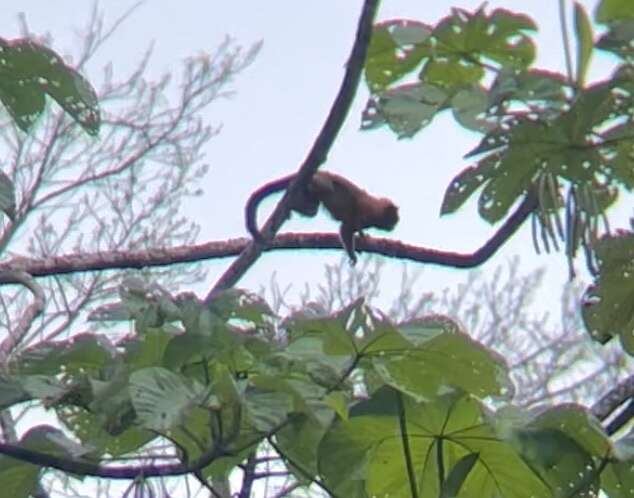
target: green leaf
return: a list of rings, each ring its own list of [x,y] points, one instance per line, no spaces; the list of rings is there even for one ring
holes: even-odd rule
[[[601,0],[596,9],[595,14],[596,21],[600,23],[608,23],[621,20],[634,18],[634,6],[630,0]]]
[[[579,87],[583,87],[592,54],[593,46],[593,33],[591,23],[583,5],[575,1],[574,6],[574,22],[577,41],[577,69],[576,82]]]
[[[264,299],[256,294],[242,289],[232,288],[221,292],[217,294],[208,306],[209,311],[223,320],[243,320],[254,323],[255,325],[262,326],[266,324],[274,314]]]
[[[477,162],[474,166],[470,166],[466,168],[453,179],[445,192],[441,208],[440,214],[443,215],[452,213],[459,209],[470,196],[493,176],[496,169],[500,163],[500,155],[491,154]]]
[[[452,321],[444,317],[431,317],[401,324],[399,331],[388,329],[380,329],[377,334],[368,338],[368,346],[362,350],[363,360],[361,365],[373,370],[385,383],[419,400],[431,399],[442,391],[447,392],[456,387],[480,397],[491,395],[500,396],[510,396],[514,392],[504,360],[460,331],[459,327]]]
[[[182,423],[170,430],[170,438],[178,447],[186,452],[187,458],[191,461],[200,457],[205,450],[213,446],[217,441],[215,431],[210,429],[211,421],[216,414],[210,415],[209,410],[197,407],[189,411]]]
[[[431,28],[421,22],[409,20],[400,19],[377,24],[374,28],[368,51],[365,67],[365,75],[369,88],[372,93],[384,90],[392,83],[400,79],[419,65],[422,57],[428,53],[428,49],[424,43],[431,34]]]
[[[296,474],[298,479],[303,480],[307,478],[307,473],[311,475],[318,475],[318,468],[317,451],[320,442],[326,432],[327,427],[323,426],[311,417],[305,416],[292,417],[289,421],[281,430],[276,433],[275,438],[282,457],[288,458],[289,466],[292,472]]]
[[[133,372],[130,376],[130,397],[140,423],[142,427],[162,433],[182,423],[192,410],[203,402],[206,397],[206,388],[187,380],[178,374],[162,368],[147,368]]]
[[[453,498],[458,496],[461,488],[475,464],[476,464],[479,458],[479,453],[469,453],[463,457],[456,463],[443,483],[440,493],[440,498]]]
[[[36,489],[39,482],[39,476],[42,469],[38,466],[5,456],[0,456],[0,483],[2,487],[2,495],[20,498],[28,498]],[[50,426],[41,425],[33,427],[24,435],[19,444],[31,450],[53,455],[76,458],[87,454],[88,450],[69,439],[59,430]]]
[[[530,466],[549,486],[553,492],[553,497],[584,496],[596,496],[598,492],[598,476],[595,462],[589,454],[571,438],[562,432],[552,429],[536,430],[517,431],[513,440],[518,450]]]
[[[439,87],[425,83],[404,84],[389,90],[377,96],[373,96],[368,102],[363,112],[361,128],[364,130],[373,129],[387,124],[394,133],[400,138],[408,138],[413,136],[421,129],[429,124],[434,116],[446,105],[449,95]]]
[[[420,78],[422,82],[436,86],[444,90],[448,93],[453,93],[461,88],[470,87],[479,83],[485,75],[485,71],[481,66],[471,62],[464,61],[458,58],[444,58],[442,59],[432,59],[426,63],[421,73]]]
[[[370,45],[366,70],[366,77],[372,94],[362,114],[362,129],[367,130],[387,125],[400,138],[409,138],[428,125],[437,113],[449,107],[449,102],[456,97],[452,104],[456,116],[461,124],[471,129],[482,130],[484,124],[475,118],[488,109],[490,102],[474,91],[481,83],[492,65],[496,65],[495,74],[508,70],[515,73],[527,68],[535,58],[535,46],[527,31],[536,31],[536,26],[529,17],[502,9],[496,9],[488,16],[482,7],[475,12],[455,8],[452,14],[439,21],[433,29],[423,24],[405,20],[390,21],[377,25]],[[401,83],[421,65],[418,82]],[[469,93],[457,96],[462,90]]]
[[[9,376],[5,374],[0,374],[0,410],[3,410],[12,406],[12,405],[26,401],[32,398],[24,388],[20,378]]]
[[[476,164],[456,176],[446,191],[442,209],[443,213],[455,211],[478,187],[483,186],[478,203],[480,215],[491,224],[501,220],[513,205],[547,173],[557,180],[580,186],[588,185],[609,187],[621,185],[632,189],[631,157],[626,151],[626,141],[611,139],[613,133],[626,133],[623,127],[627,128],[631,137],[634,130],[633,121],[616,120],[618,116],[628,116],[634,105],[634,95],[629,88],[625,78],[620,77],[593,85],[581,91],[570,108],[553,116],[544,115],[536,118],[531,112],[516,112],[501,121],[497,128],[488,133],[481,142],[467,157],[482,155]]]
[[[599,458],[605,456],[611,449],[611,443],[601,425],[589,412],[585,407],[571,403],[566,403],[551,407],[536,413],[529,427],[547,430],[554,429],[564,433],[573,440],[588,453]]]
[[[269,432],[278,427],[284,422],[293,408],[293,400],[289,393],[278,391],[266,391],[255,388],[246,390],[243,406],[245,419],[258,431],[264,433]]]
[[[455,57],[469,62],[485,60],[489,60],[506,67],[521,69],[528,67],[535,58],[535,47],[533,41],[526,35],[525,31],[536,31],[536,25],[529,17],[521,14],[516,14],[504,9],[496,9],[488,16],[482,8],[473,13],[465,10],[456,8],[452,15],[446,17],[438,23],[433,32],[433,37],[436,42],[434,54],[437,57]]]
[[[73,458],[77,458],[84,457],[90,454],[93,450],[83,446],[68,438],[61,430],[51,426],[45,425],[40,425],[31,428],[23,437],[19,444],[29,449],[51,455],[56,455]]]
[[[102,455],[106,453],[114,457],[129,454],[139,449],[158,436],[149,431],[129,426],[134,422],[133,418],[134,414],[128,399],[128,410],[129,421],[116,419],[113,404],[121,405],[118,398],[111,398],[111,404],[107,405],[110,412],[107,419],[104,413],[92,413],[85,409],[75,406],[65,406],[57,407],[56,413],[67,429],[86,446],[94,449],[96,454]],[[119,415],[124,415],[124,411],[119,411]]]
[[[465,456],[477,453],[479,457],[461,487],[461,496],[503,496],[507,498],[526,498],[538,496],[550,496],[550,492],[539,478],[523,461],[508,443],[499,439],[483,417],[481,405],[472,398],[457,393],[438,397],[427,403],[418,403],[405,396],[400,405],[397,398],[402,395],[387,386],[373,393],[370,399],[357,403],[350,411],[349,420],[337,420],[321,442],[319,449],[319,469],[325,483],[336,495],[349,497],[384,496],[399,498],[412,498],[407,467],[414,469],[418,495],[422,497],[440,496],[436,451],[439,444],[443,445],[444,468],[453,469]],[[409,454],[404,451],[404,439],[409,447]]]
[[[20,372],[24,374],[32,374],[55,375],[64,372],[75,373],[89,371],[95,371],[111,363],[117,355],[117,351],[106,336],[87,333],[82,333],[74,336],[70,339],[64,341],[41,343],[24,351],[20,356]]]
[[[4,78],[0,70],[0,100],[20,129],[27,133],[45,108],[45,95],[38,88],[34,88],[28,85],[20,85],[19,81],[15,81],[11,78]],[[0,50],[2,45],[0,38]]]
[[[545,409],[539,409],[531,413],[526,413],[524,418],[514,417],[514,410],[498,410],[492,419],[500,429],[498,433],[503,435],[515,447],[530,466],[551,488],[555,497],[584,496],[593,496],[597,494],[599,485],[600,460],[606,457],[610,451],[610,441],[596,420],[589,415],[586,409],[577,405],[568,404]]]
[[[346,395],[342,392],[331,392],[325,397],[324,401],[341,419],[346,420],[348,417],[348,406],[350,401]]]
[[[566,77],[561,74],[542,70],[533,69],[525,71],[517,71],[503,68],[497,75],[489,91],[490,106],[499,106],[506,102],[511,103],[528,105],[533,109],[538,109],[545,113],[557,113],[562,111],[564,107],[568,105],[566,92],[567,82]]]
[[[601,476],[601,487],[610,498],[631,498],[634,487],[634,461],[626,461],[622,462],[612,462],[607,465]]]
[[[611,24],[609,31],[601,36],[596,45],[600,49],[610,52],[621,58],[625,59],[626,62],[631,65],[634,55],[634,46],[632,46],[631,41],[634,37],[634,19],[627,19]]]
[[[43,112],[46,93],[53,98],[87,132],[94,135],[99,131],[100,117],[96,93],[87,80],[71,67],[67,66],[61,58],[52,50],[29,39],[8,40],[0,38],[0,47],[4,64],[0,69],[0,98],[21,129],[28,131],[37,118]]]
[[[132,370],[155,366],[164,366],[163,361],[166,348],[169,343],[174,337],[174,335],[162,329],[154,329],[149,331],[142,337],[135,336],[127,338],[116,345],[119,349],[123,349],[123,362]]]
[[[164,350],[163,365],[170,369],[176,370],[189,363],[197,362],[218,356],[226,351],[216,349],[214,347],[217,343],[212,337],[191,333],[187,333],[170,338]]]
[[[99,426],[112,435],[118,435],[131,428],[135,423],[136,415],[130,399],[129,384],[129,368],[121,363],[116,363],[105,371],[97,378],[88,378],[90,391],[88,399],[85,403],[77,403],[84,407],[87,403],[87,408],[99,418]]]
[[[287,328],[290,338],[288,350],[299,353],[302,349],[308,352],[315,346],[322,352],[329,356],[353,356],[357,353],[353,334],[349,330],[350,321],[358,318],[359,314],[364,315],[363,308],[354,305],[351,309],[345,310],[339,315],[316,319],[301,319],[292,321]]]
[[[24,390],[28,395],[30,399],[39,399],[48,403],[61,397],[69,391],[69,387],[61,380],[54,376],[38,375],[26,375],[18,377],[20,384]]]
[[[490,125],[484,121],[484,116],[489,106],[489,102],[488,95],[479,87],[461,89],[452,97],[451,102],[452,110],[456,121],[466,128],[472,130],[480,132],[485,132],[490,130]]]
[[[582,315],[586,328],[592,337],[603,342],[613,336],[619,336],[624,349],[630,354],[634,355],[634,337],[632,333],[634,326],[634,234],[622,232],[613,236],[605,236],[594,245],[595,254],[599,265],[599,275],[594,284],[588,288],[584,297],[584,304],[582,308]]]
[[[0,485],[5,495],[14,498],[29,498],[33,496],[38,484],[41,470],[38,466],[33,465],[5,456],[0,456]]]

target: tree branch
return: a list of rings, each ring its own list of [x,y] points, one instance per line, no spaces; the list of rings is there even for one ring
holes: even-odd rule
[[[614,434],[629,422],[634,416],[634,398],[631,398],[626,406],[614,419],[609,422],[605,428],[606,432],[610,435]]]
[[[353,101],[362,73],[371,36],[374,18],[378,9],[379,0],[365,0],[358,24],[355,40],[341,86],[324,124],[307,156],[287,190],[285,194],[260,232],[267,239],[273,236],[288,217],[290,210],[290,201],[309,180],[321,164],[325,162],[329,152],[344,122]],[[219,291],[233,286],[256,260],[262,252],[263,248],[253,243],[247,246],[240,256],[224,273],[206,297],[207,302]]]
[[[135,251],[110,251],[93,254],[82,253],[65,255],[42,260],[17,257],[0,265],[0,285],[19,283],[8,271],[17,269],[25,271],[34,278],[89,271],[136,269],[165,266],[240,255],[244,257],[244,252],[254,250],[254,245],[247,237],[216,242],[208,242],[203,244]],[[472,253],[459,253],[425,248],[383,238],[363,237],[356,242],[356,248],[360,251],[417,262],[457,268],[473,268],[488,260],[517,230],[535,208],[537,202],[534,194],[528,194],[514,212],[484,245]],[[332,249],[341,250],[339,235],[332,233],[288,233],[277,236],[266,248],[259,248],[257,253],[274,250],[321,249]]]
[[[611,422],[608,425],[606,430],[611,434],[615,432],[634,415],[634,403],[631,401],[634,400],[634,375],[631,375],[604,395],[592,406],[591,410],[592,414],[600,420],[604,421],[616,410],[627,401],[630,400],[628,407]],[[617,419],[622,422],[620,426],[616,426],[614,423]],[[629,417],[623,423],[623,413]]]
[[[253,486],[256,476],[257,459],[256,458],[257,454],[255,450],[249,454],[246,463],[243,468],[243,474],[242,485],[239,493],[237,498],[250,498],[252,494]]]
[[[157,465],[153,464],[124,466],[118,465],[106,466],[80,458],[73,458],[57,454],[51,454],[33,450],[14,444],[0,442],[0,454],[8,456],[24,462],[43,467],[49,467],[72,474],[113,479],[133,479],[141,475],[145,478],[183,475],[192,473],[196,473],[219,458],[235,456],[274,434],[286,425],[288,421],[284,421],[269,432],[256,437],[237,448],[228,449],[221,444],[217,444],[211,447],[198,458],[190,462],[185,462]]]

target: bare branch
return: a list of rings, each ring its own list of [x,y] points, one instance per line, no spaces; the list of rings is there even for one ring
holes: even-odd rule
[[[96,271],[118,269],[137,269],[200,261],[207,259],[234,256],[255,249],[250,239],[241,238],[195,245],[138,251],[112,251],[95,254],[84,253],[53,257],[46,260],[37,260],[20,257],[18,261],[9,261],[0,265],[0,271],[13,268],[18,265],[34,277],[39,277],[87,271]],[[361,251],[370,252],[400,259],[458,268],[471,268],[479,265],[491,257],[519,227],[534,208],[534,198],[528,195],[518,208],[489,240],[474,253],[466,254],[423,248],[383,238],[364,237],[359,240],[357,248]],[[287,233],[279,236],[265,248],[259,248],[258,252],[282,249],[342,249],[338,234],[320,233],[299,234]],[[4,278],[0,273],[0,284],[15,283],[8,277]]]

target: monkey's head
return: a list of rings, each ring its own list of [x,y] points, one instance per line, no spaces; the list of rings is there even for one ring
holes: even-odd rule
[[[393,229],[399,220],[398,207],[390,200],[386,198],[382,198],[378,200],[382,203],[381,210],[381,215],[376,223],[376,227],[388,231]]]

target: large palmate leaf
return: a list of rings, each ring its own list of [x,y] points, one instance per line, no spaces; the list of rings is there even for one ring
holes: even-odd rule
[[[567,404],[520,413],[515,408],[499,410],[489,419],[498,427],[498,434],[510,442],[532,469],[551,488],[553,497],[584,496],[595,496],[598,491],[602,466],[601,461],[606,459],[610,452],[610,442],[600,425],[584,408],[577,405]]]
[[[369,496],[410,498],[416,490],[416,496],[439,496],[440,483],[449,477],[453,482],[461,481],[459,496],[526,498],[533,496],[549,496],[549,490],[508,443],[496,437],[494,430],[485,423],[480,406],[474,399],[457,394],[441,396],[428,403],[419,403],[391,388],[384,388],[374,393],[369,400],[359,403],[352,409],[348,420],[337,422],[322,441],[319,450],[319,468],[327,485],[336,495],[355,498]],[[476,460],[469,463],[470,471],[459,468],[465,466],[465,458]]]
[[[431,34],[432,27],[418,21],[400,19],[388,21],[378,24],[374,27],[365,65],[365,77],[370,89],[374,92],[384,90],[392,83],[400,79],[415,69],[420,63],[423,57],[430,56],[430,47],[425,42]]]
[[[435,396],[439,389],[449,390],[456,387],[480,397],[493,396],[512,396],[513,389],[504,360],[462,332],[456,323],[445,317],[431,317],[402,324],[397,330],[385,328],[368,337],[363,353],[371,362],[371,367],[384,382],[420,400],[428,399]],[[446,368],[448,360],[452,363],[452,368]]]
[[[529,112],[516,113],[487,135],[468,156],[483,155],[476,164],[464,170],[453,179],[446,192],[441,210],[443,214],[454,212],[477,190],[483,187],[479,200],[479,212],[484,219],[492,223],[504,217],[513,203],[525,192],[534,188],[540,177],[546,175],[565,180],[575,185],[620,185],[630,189],[634,188],[634,163],[628,151],[631,147],[634,128],[632,121],[634,97],[631,84],[625,77],[625,70],[618,70],[614,80],[599,83],[581,91],[571,107],[553,118],[539,117]]]
[[[482,84],[493,63],[502,73],[506,70],[513,73],[524,70],[532,63],[536,52],[533,42],[526,33],[537,29],[530,18],[502,9],[496,9],[488,15],[483,8],[473,12],[455,8],[452,14],[442,19],[433,27],[415,21],[405,20],[390,21],[377,25],[374,32],[366,65],[366,78],[372,95],[362,115],[362,129],[371,129],[387,125],[401,138],[412,136],[429,123],[438,112],[451,107],[459,123],[470,129],[485,131],[487,127],[482,118],[489,107],[495,103],[488,100]],[[417,81],[402,81],[415,72]]]
[[[196,407],[203,404],[207,398],[207,392],[204,387],[194,382],[189,381],[181,376],[168,370],[154,367],[138,370],[130,376],[130,397],[136,413],[138,422],[145,428],[162,433],[182,423]]]

